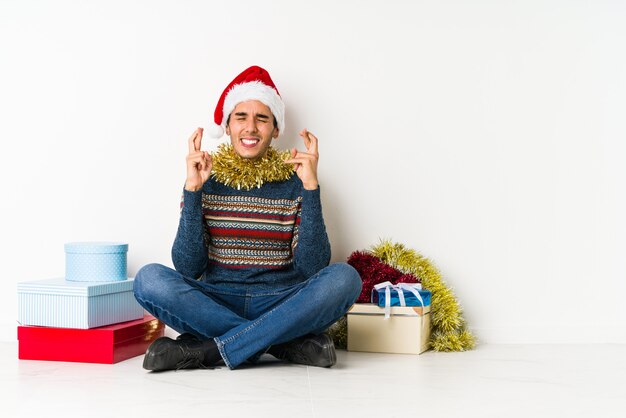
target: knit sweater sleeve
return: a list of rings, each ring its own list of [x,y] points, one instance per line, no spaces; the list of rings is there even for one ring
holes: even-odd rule
[[[197,278],[205,271],[208,261],[207,249],[204,239],[204,229],[202,211],[202,191],[192,192],[184,190],[182,208],[176,237],[172,249],[172,259],[175,269],[184,276],[192,278]]]
[[[304,277],[308,278],[315,274],[329,264],[331,252],[330,245],[323,218],[319,186],[317,190],[303,190],[298,238],[297,244],[294,250],[294,266]]]

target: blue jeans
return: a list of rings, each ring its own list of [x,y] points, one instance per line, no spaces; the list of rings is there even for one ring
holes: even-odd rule
[[[292,286],[257,290],[243,287],[220,286],[188,278],[172,269],[159,264],[149,264],[138,271],[134,281],[134,293],[137,300],[146,310],[176,331],[190,333],[203,340],[214,339],[226,365],[232,369],[249,359],[255,359],[272,345],[282,343],[310,333],[319,334],[344,315],[360,294],[362,282],[355,269],[344,263],[336,263],[325,268],[305,281]]]

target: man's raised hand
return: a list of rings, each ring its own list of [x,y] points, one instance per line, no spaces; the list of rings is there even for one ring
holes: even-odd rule
[[[310,190],[318,189],[317,168],[319,156],[318,151],[318,139],[311,133],[304,129],[299,133],[305,142],[306,152],[301,152],[294,148],[291,151],[291,159],[287,160],[286,163],[294,164],[294,166],[296,173],[302,182],[305,189]]]
[[[205,151],[201,151],[201,145],[203,132],[203,128],[197,128],[190,137],[188,141],[189,147],[189,152],[186,158],[187,172],[187,178],[185,184],[185,189],[194,192],[200,190],[209,177],[212,169],[212,159],[209,153]]]

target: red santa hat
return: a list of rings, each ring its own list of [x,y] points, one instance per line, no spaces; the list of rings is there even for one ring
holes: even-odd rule
[[[268,72],[263,68],[256,66],[251,66],[236,77],[225,89],[221,95],[214,112],[214,123],[207,128],[207,133],[214,138],[219,138],[223,136],[227,119],[230,114],[239,103],[250,100],[257,100],[269,107],[276,121],[280,133],[284,132],[284,122],[285,106],[279,93]]]

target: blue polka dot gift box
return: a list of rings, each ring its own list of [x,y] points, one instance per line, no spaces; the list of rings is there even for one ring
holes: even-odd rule
[[[128,244],[123,243],[105,242],[76,242],[65,244],[66,264],[66,272],[65,279],[69,281],[94,282],[123,281],[127,279],[127,260]]]
[[[69,281],[62,278],[39,280],[22,282],[18,283],[18,322],[22,325],[30,325],[50,327],[88,329],[142,318],[144,314],[143,309],[136,300],[133,293],[133,279],[102,282]]]

